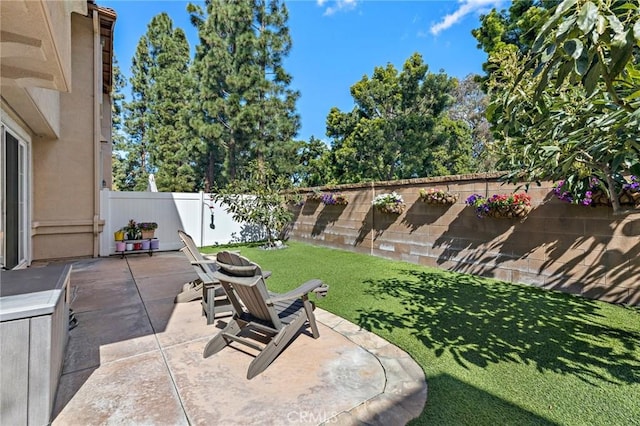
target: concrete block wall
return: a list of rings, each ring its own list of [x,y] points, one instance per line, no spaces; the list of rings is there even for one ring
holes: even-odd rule
[[[557,199],[552,193],[552,182],[530,187],[528,193],[532,198],[533,209],[525,219],[477,218],[473,209],[465,205],[466,198],[475,192],[486,196],[514,192],[517,186],[501,184],[498,173],[466,175],[349,185],[314,189],[326,192],[340,192],[348,196],[349,204],[345,206],[332,205],[326,206],[317,201],[293,208],[294,219],[289,235],[292,239],[455,271],[537,286],[610,302],[640,305],[640,209],[634,209],[614,216],[610,206],[587,207],[568,204]],[[407,207],[402,215],[384,214],[373,208],[372,201],[377,194],[394,191],[402,195]],[[437,206],[426,204],[419,199],[419,190],[437,188],[459,194],[458,202],[450,206]]]

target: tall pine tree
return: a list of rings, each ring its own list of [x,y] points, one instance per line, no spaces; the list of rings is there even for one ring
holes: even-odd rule
[[[199,86],[197,103],[200,109],[193,119],[194,126],[208,143],[208,167],[206,179],[210,186],[219,186],[239,177],[239,170],[248,165],[251,160],[256,160],[258,167],[268,166],[278,172],[289,172],[294,169],[293,165],[284,163],[282,158],[294,160],[294,156],[282,156],[288,152],[295,152],[297,148],[293,140],[299,128],[299,118],[295,112],[295,104],[300,94],[289,88],[292,78],[283,67],[283,60],[291,48],[291,40],[287,26],[288,12],[281,0],[242,0],[231,2],[224,0],[208,0],[206,4],[206,12],[191,3],[188,8],[192,21],[199,31],[200,43],[197,47],[194,71]]]
[[[149,157],[148,147],[149,143],[148,136],[148,122],[150,114],[150,96],[148,92],[150,88],[149,73],[151,62],[149,55],[147,38],[144,34],[139,41],[132,62],[130,83],[131,87],[131,101],[124,104],[124,128],[129,137],[127,144],[127,159],[129,175],[129,184],[126,189],[142,191],[147,188],[150,167],[148,163]]]
[[[195,135],[189,125],[191,100],[194,95],[194,83],[189,71],[190,61],[190,49],[185,33],[181,28],[174,29],[170,17],[164,12],[151,19],[147,33],[150,60],[151,58],[149,97],[151,110],[148,121],[149,125],[149,142],[151,163],[156,175],[155,180],[159,190],[176,192],[183,191],[187,192],[201,189],[201,174],[198,166],[200,155],[204,154],[200,141]]]
[[[201,174],[198,167],[202,152],[200,140],[193,133],[188,123],[194,87],[189,71],[190,57],[189,45],[183,30],[179,28],[174,29],[171,18],[164,12],[152,18],[145,35],[139,41],[133,61],[131,82],[132,90],[132,101],[126,105],[127,112],[125,122],[125,126],[131,138],[129,153],[135,170],[134,190],[143,190],[147,188],[149,172],[156,174],[156,185],[160,191],[193,191],[201,188]]]
[[[126,80],[120,70],[117,59],[114,56],[113,63],[112,106],[112,139],[113,143],[112,162],[112,168],[113,190],[128,191],[134,188],[132,165],[129,160],[129,150],[131,146],[128,142],[127,136],[124,132],[123,126],[124,104],[124,97],[123,90],[126,86]]]

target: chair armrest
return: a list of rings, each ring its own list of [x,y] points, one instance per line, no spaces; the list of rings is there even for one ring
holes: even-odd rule
[[[297,288],[286,293],[279,294],[275,294],[269,298],[269,303],[275,303],[281,301],[291,300],[300,298],[309,293],[319,288],[328,289],[328,286],[318,279],[313,279],[306,282]],[[318,293],[327,293],[325,291]]]

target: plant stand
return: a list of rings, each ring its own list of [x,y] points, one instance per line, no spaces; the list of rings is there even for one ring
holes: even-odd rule
[[[116,250],[116,253],[120,254],[122,258],[129,254],[135,254],[146,253],[150,256],[152,256],[154,251],[159,251],[159,240],[156,238],[150,238],[152,239],[130,240],[125,240],[124,243],[127,244],[140,244],[142,247],[142,244],[148,242],[148,248],[143,248],[127,250]]]

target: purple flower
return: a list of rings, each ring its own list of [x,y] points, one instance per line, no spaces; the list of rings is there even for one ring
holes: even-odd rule
[[[336,201],[332,194],[328,193],[326,193],[321,196],[321,201],[326,205],[331,205],[336,204]]]
[[[636,192],[640,191],[640,181],[636,176],[632,175],[631,177],[630,175],[630,182],[623,185],[623,189],[627,191]]]

